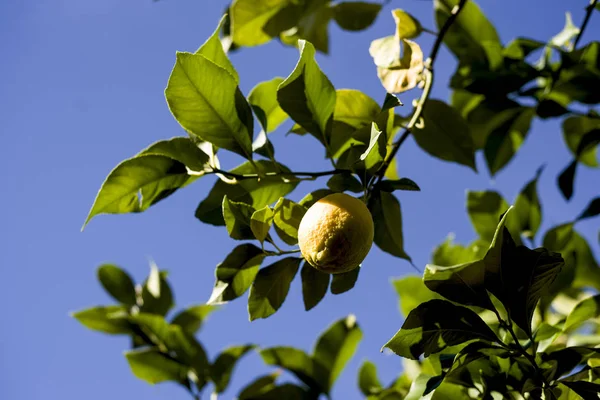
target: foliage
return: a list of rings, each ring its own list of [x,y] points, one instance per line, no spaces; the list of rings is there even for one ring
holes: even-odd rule
[[[599,2],[592,0],[579,27],[567,13],[565,28],[545,42],[520,36],[504,44],[492,23],[473,0],[433,0],[436,33],[404,9],[390,11],[397,27],[391,35],[373,40],[368,50],[383,89],[382,103],[355,89],[336,89],[317,61],[317,53],[329,53],[328,25],[334,23],[347,32],[368,29],[385,6],[379,3],[318,0],[233,0],[211,36],[194,53],[178,52],[164,95],[170,111],[187,135],[157,142],[113,168],[101,186],[83,227],[100,214],[141,213],[201,178],[217,180],[195,210],[197,220],[223,228],[236,245],[215,268],[215,284],[208,303],[196,305],[167,318],[175,302],[164,272],[153,266],[145,283],[138,285],[119,267],[107,264],[98,269],[98,280],[118,304],[90,308],[72,314],[85,327],[108,334],[130,336],[131,349],[125,354],[134,375],[150,383],[176,381],[197,399],[209,382],[215,394],[225,392],[237,361],[256,349],[266,364],[282,368],[298,379],[293,383],[278,383],[279,371],[258,377],[239,392],[238,399],[316,399],[322,395],[329,397],[334,383],[363,336],[353,315],[334,322],[319,338],[312,353],[286,346],[262,348],[253,343],[225,348],[212,362],[195,336],[212,310],[248,293],[248,320],[267,318],[280,310],[299,271],[305,311],[314,309],[329,292],[336,296],[350,291],[370,266],[363,265],[349,272],[330,276],[304,263],[297,247],[298,226],[307,209],[322,197],[335,192],[350,192],[362,197],[371,212],[375,227],[375,244],[380,250],[412,263],[403,239],[402,210],[397,191],[420,191],[418,183],[397,174],[395,160],[400,148],[411,133],[417,145],[430,156],[480,171],[475,159],[480,151],[491,177],[501,172],[517,154],[537,120],[559,119],[565,144],[573,159],[555,179],[566,201],[573,197],[578,168],[598,168],[597,149],[600,139],[600,115],[593,109],[600,101],[600,42],[581,43],[581,38]],[[511,203],[496,191],[467,191],[466,209],[477,238],[465,246],[449,237],[435,249],[422,277],[408,276],[394,281],[405,322],[383,347],[404,358],[404,372],[386,387],[382,385],[374,363],[365,360],[358,374],[358,388],[367,399],[543,398],[550,399],[596,398],[600,388],[600,268],[588,242],[576,230],[577,223],[600,215],[600,198],[596,197],[575,218],[541,232],[543,209],[537,186],[545,169],[540,166]],[[257,83],[247,96],[240,90],[240,77],[227,54],[275,40],[299,50],[298,62],[288,76]],[[270,137],[290,119],[292,135],[308,135],[332,166],[331,170],[303,172],[290,170],[277,155]],[[458,64],[449,81],[450,101],[431,98],[437,54],[444,44]],[[296,203],[286,196],[320,177],[328,181]],[[395,113],[405,107],[399,96],[410,91],[420,92],[407,116]],[[222,167],[218,156],[225,151],[241,156],[245,162],[233,167]],[[421,48],[423,34],[436,35],[428,53]]]

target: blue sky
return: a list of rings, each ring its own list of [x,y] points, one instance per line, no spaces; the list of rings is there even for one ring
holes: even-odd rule
[[[193,217],[194,209],[213,184],[214,177],[204,178],[143,214],[96,217],[82,234],[80,228],[104,176],[119,162],[155,141],[185,134],[168,111],[163,92],[177,51],[194,51],[215,29],[225,1],[164,0],[160,2],[104,0],[0,1],[0,136],[0,168],[4,195],[0,196],[1,277],[0,303],[5,312],[0,331],[0,399],[187,399],[187,393],[169,385],[150,386],[132,376],[121,352],[129,345],[126,338],[106,336],[87,330],[67,315],[72,310],[112,302],[95,281],[95,267],[106,261],[123,266],[139,281],[147,275],[149,257],[169,271],[178,307],[206,302],[212,289],[214,268],[236,244],[223,229],[202,224]],[[537,120],[519,154],[495,179],[489,178],[481,156],[477,158],[480,173],[429,157],[410,138],[399,153],[399,173],[416,181],[423,190],[418,193],[401,193],[406,249],[420,269],[429,261],[430,251],[452,231],[463,244],[476,236],[464,211],[465,190],[497,189],[510,201],[541,164],[548,163],[540,183],[544,213],[542,230],[575,217],[597,192],[598,171],[582,167],[578,172],[575,197],[567,204],[555,187],[555,178],[571,157],[563,145],[558,122]],[[380,347],[402,324],[390,278],[414,273],[408,263],[372,248],[354,291],[338,296],[328,295],[319,306],[307,313],[303,309],[299,276],[280,311],[267,320],[248,322],[245,296],[212,315],[199,337],[212,357],[225,346],[250,342],[264,346],[286,344],[309,350],[318,334],[333,321],[354,312],[365,334],[358,351],[340,378],[332,395],[339,399],[359,398],[355,380],[359,365],[366,357],[376,363],[386,384],[400,372],[401,358],[380,353]],[[431,1],[392,1],[369,30],[351,34],[331,25],[331,54],[317,59],[336,87],[360,89],[380,102],[384,95],[367,49],[371,40],[393,33],[392,7],[403,7],[418,17],[426,27],[433,27]],[[480,2],[505,43],[517,35],[546,40],[562,29],[567,5],[576,23],[581,21],[586,0],[521,1],[488,0]],[[239,73],[244,94],[260,81],[290,74],[298,57],[297,50],[274,43],[237,52],[231,58]],[[282,131],[272,135],[279,158],[292,169],[328,169],[317,143],[310,137],[285,136]],[[229,400],[252,376],[270,371],[256,355],[249,355],[237,366],[230,389],[222,397]],[[437,76],[433,97],[448,100],[447,80],[454,68],[454,58],[443,48],[436,65]],[[598,255],[598,222],[592,218],[577,225]],[[600,15],[596,12],[583,41],[600,37]],[[289,197],[299,200],[316,185],[302,185]],[[240,159],[224,156],[222,165],[235,166]],[[413,92],[400,97],[408,105],[417,94]],[[432,41],[425,36],[420,42],[426,49]]]

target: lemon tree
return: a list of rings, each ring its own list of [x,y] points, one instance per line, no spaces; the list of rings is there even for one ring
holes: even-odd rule
[[[196,336],[213,310],[247,295],[249,323],[280,313],[295,278],[301,281],[305,311],[313,310],[328,294],[349,296],[360,276],[369,273],[368,253],[382,250],[423,273],[393,280],[404,322],[382,347],[403,358],[403,369],[391,384],[381,384],[375,363],[367,360],[357,372],[359,393],[369,399],[597,399],[600,392],[600,269],[592,245],[577,230],[577,225],[600,215],[600,197],[594,198],[570,220],[542,231],[540,176],[555,170],[542,167],[528,175],[521,191],[510,201],[498,191],[467,190],[467,214],[478,237],[464,245],[448,237],[434,249],[429,265],[416,266],[405,247],[399,191],[421,191],[417,182],[398,174],[397,158],[408,137],[433,158],[494,176],[502,171],[520,151],[534,121],[559,119],[570,162],[555,175],[557,186],[567,202],[574,196],[577,169],[597,167],[600,118],[595,108],[600,101],[600,42],[582,39],[599,8],[597,0],[590,0],[579,26],[568,16],[565,28],[545,41],[521,36],[505,44],[479,6],[472,0],[433,0],[434,31],[407,11],[376,2],[233,0],[212,33],[195,52],[177,52],[165,92],[167,107],[186,135],[157,141],[115,166],[102,183],[83,227],[101,214],[143,213],[200,179],[215,179],[193,214],[200,222],[224,228],[233,248],[215,268],[215,282],[208,301],[173,313],[174,297],[166,272],[153,265],[147,280],[136,285],[126,271],[114,265],[102,265],[96,272],[101,284],[117,303],[77,311],[71,315],[86,327],[106,334],[130,336],[132,348],[124,354],[134,375],[150,383],[175,382],[198,400],[209,387],[213,398],[226,391],[237,363],[255,351],[270,369],[238,391],[237,399],[331,399],[334,384],[364,335],[354,315],[341,316],[323,332],[310,353],[284,344],[272,347],[250,344],[228,347],[212,358]],[[392,18],[396,26],[387,36],[373,39],[367,50],[381,85],[381,102],[355,89],[336,88],[316,60],[316,54],[330,52],[328,27],[333,24],[346,31],[363,31],[379,18]],[[275,40],[298,51],[298,62],[288,75],[257,83],[247,96],[240,89],[241,77],[228,55]],[[269,136],[287,125],[289,134],[307,135],[331,166],[328,170],[290,169],[277,151]],[[444,46],[456,58],[456,69],[450,76],[450,101],[432,98],[437,57]],[[225,165],[228,153],[244,160],[240,165]],[[294,378],[290,383],[279,378],[281,369]],[[321,186],[307,190],[306,181]],[[481,155],[484,169],[476,160]]]

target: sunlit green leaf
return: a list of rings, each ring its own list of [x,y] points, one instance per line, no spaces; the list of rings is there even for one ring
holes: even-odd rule
[[[464,307],[457,306],[447,301],[434,299],[420,305],[411,311],[401,328],[384,346],[400,356],[412,359],[418,359],[423,353],[426,357],[442,350],[447,346],[451,346],[474,340],[482,340],[492,342],[499,342],[498,338],[476,313]]]
[[[467,212],[475,230],[481,239],[491,243],[494,236],[500,217],[508,210],[509,206],[499,193],[494,191],[467,191]]]
[[[395,20],[397,29],[397,37],[407,39],[411,39],[416,37],[420,35],[423,29],[419,21],[413,16],[407,12],[401,9],[395,9],[391,12]]]
[[[192,335],[198,332],[201,328],[208,315],[217,310],[217,307],[213,305],[203,304],[189,307],[181,311],[173,317],[171,324],[180,326],[185,332]]]
[[[223,199],[223,216],[229,236],[234,239],[239,240],[247,240],[255,238],[252,230],[250,226],[251,222],[251,218],[255,210],[252,206],[244,203],[231,201],[226,195]]]
[[[331,190],[327,189],[318,189],[308,194],[297,203],[299,204],[307,208],[307,209],[311,207],[314,203],[323,198],[329,195],[335,193]]]
[[[216,277],[216,283],[208,303],[217,303],[230,301],[241,296],[250,287],[256,276],[260,266],[265,257],[264,252],[259,248],[251,244],[246,243],[238,246],[227,256],[223,262],[217,265],[215,273]]]
[[[383,389],[382,385],[377,375],[377,367],[372,362],[368,361],[364,361],[359,370],[358,383],[360,389],[362,393],[366,396],[380,393]]]
[[[327,388],[329,392],[333,385],[346,364],[354,354],[362,337],[362,331],[356,322],[356,318],[353,314],[349,316],[337,321],[329,327],[320,336],[317,340],[313,353],[313,358],[326,369],[328,376],[328,384]]]
[[[578,161],[588,166],[594,167],[598,167],[597,150],[597,146],[592,146],[590,147],[577,156],[577,150],[581,141],[586,134],[595,129],[600,129],[600,119],[586,116],[572,116],[565,119],[562,124],[563,138],[573,155],[578,158]]]
[[[97,271],[97,275],[100,282],[106,291],[115,299],[125,305],[131,306],[136,304],[136,296],[134,283],[131,277],[123,270],[116,265],[104,264],[99,267]]]
[[[449,235],[446,240],[435,248],[432,255],[431,262],[432,264],[440,266],[451,266],[471,262],[483,258],[488,248],[489,243],[487,241],[479,239],[472,242],[469,246],[465,246],[453,242],[454,237],[453,235]]]
[[[232,2],[231,11],[232,38],[234,43],[240,46],[255,46],[263,44],[271,40],[272,35],[266,31],[265,26],[271,18],[275,17],[277,13],[290,3],[288,0],[272,0],[268,1],[242,0],[236,0]]]
[[[327,77],[321,70],[315,60],[315,48],[310,42],[299,40],[300,58],[294,70],[280,85],[277,91],[277,99],[282,109],[296,122],[313,135],[323,144],[327,147],[329,143],[329,138],[331,127],[331,123],[336,101],[336,91]]]
[[[249,105],[239,90],[236,80],[230,72],[211,61],[202,55],[182,52],[177,52],[177,59],[169,80],[165,93],[169,108],[177,121],[190,133],[221,148],[233,151],[247,158],[251,158],[253,133],[252,126],[248,124]]]
[[[343,29],[351,31],[358,31],[363,30],[372,25],[377,17],[382,6],[378,3],[373,3],[358,1],[353,1],[351,2],[341,2],[333,6],[334,18],[338,25]]]
[[[398,296],[400,310],[404,316],[408,315],[412,309],[425,302],[434,299],[441,299],[441,296],[427,288],[424,283],[422,278],[419,276],[405,276],[407,277],[391,280]]]
[[[303,217],[306,211],[306,208],[292,201],[281,197],[273,208],[273,220],[278,231],[279,236],[288,244],[292,245],[297,243],[298,232],[298,228]],[[281,231],[285,234],[281,235]]]
[[[303,351],[295,348],[279,346],[281,347],[274,347],[261,350],[260,354],[266,364],[278,366],[287,370],[296,376],[303,382],[318,393],[326,393],[328,385],[327,380],[328,374],[324,367],[318,363]]]
[[[263,129],[267,134],[275,130],[286,120],[288,116],[281,108],[277,100],[277,88],[285,79],[281,77],[276,77],[271,80],[262,82],[256,85],[250,92],[248,96],[248,100],[250,104],[256,112],[257,107],[263,113],[264,117]]]
[[[155,384],[167,381],[181,382],[187,379],[188,368],[182,364],[169,358],[164,354],[154,349],[140,349],[126,352],[125,355],[132,371],[135,376],[151,384]]]
[[[166,156],[183,164],[189,169],[197,174],[207,170],[207,165],[210,161],[210,155],[202,149],[191,139],[187,137],[173,137],[172,139],[157,141],[142,151],[139,155],[155,155]]]
[[[440,159],[458,163],[469,167],[476,171],[474,153],[475,155],[475,147],[469,131],[469,127],[463,118],[456,110],[445,103],[438,100],[432,99],[427,101],[424,108],[422,125],[417,124],[412,131],[414,137],[418,145],[429,154]]]
[[[403,245],[402,218],[400,204],[395,195],[382,191],[380,192],[374,192],[369,202],[369,208],[372,214],[375,228],[374,239],[375,244],[382,250],[395,256],[409,260],[411,259],[404,250]]]
[[[564,331],[572,330],[592,319],[596,318],[600,316],[600,294],[595,296],[592,296],[578,303],[568,316],[563,328]]]
[[[305,262],[302,267],[301,271],[302,287],[303,299],[306,312],[307,311],[315,307],[325,296],[329,287],[331,274],[328,274],[320,271]]]
[[[241,345],[239,346],[232,346],[222,351],[218,356],[210,368],[211,379],[214,383],[216,393],[221,393],[227,389],[231,378],[231,375],[239,359],[249,352],[251,350],[255,348],[255,345]]]
[[[302,259],[294,257],[287,257],[276,262],[258,271],[251,288],[248,300],[248,310],[250,321],[261,318],[266,318],[275,313],[281,306],[287,296],[291,283],[297,272]]]
[[[131,333],[131,328],[127,319],[127,311],[125,307],[121,306],[99,306],[71,313],[71,316],[75,318],[83,325],[92,330],[110,334],[127,334]]]
[[[266,239],[271,226],[273,222],[273,216],[274,218],[273,210],[268,206],[266,206],[261,209],[255,211],[251,216],[250,223],[250,227],[253,234],[261,243]]]
[[[224,50],[223,45],[219,37],[219,33],[226,22],[228,16],[223,16],[214,32],[200,47],[195,53],[203,56],[227,71],[234,77],[236,83],[239,83],[239,77],[236,71]]]

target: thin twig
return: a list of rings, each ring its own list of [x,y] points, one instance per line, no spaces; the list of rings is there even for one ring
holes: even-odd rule
[[[457,18],[459,14],[466,4],[468,0],[461,0],[451,11],[450,15],[441,28],[435,41],[428,58],[425,62],[423,71],[425,84],[421,95],[413,112],[411,119],[398,141],[393,146],[391,151],[384,161],[371,188],[379,184],[383,178],[388,168],[401,146],[410,134],[412,129],[420,119],[426,102],[430,95],[434,77],[433,66],[438,53],[441,47],[444,37]]]
[[[341,169],[337,169],[325,171],[315,172],[268,172],[261,174],[238,174],[216,168],[212,168],[212,170],[204,173],[205,174],[220,174],[238,180],[257,179],[265,177],[293,177],[304,176],[308,177],[313,178],[330,175],[340,174],[346,172],[351,172],[346,170]]]
[[[579,32],[576,37],[573,44],[572,50],[575,50],[587,26],[598,0],[590,0],[590,2],[586,8],[586,13],[583,21],[580,28]]]

